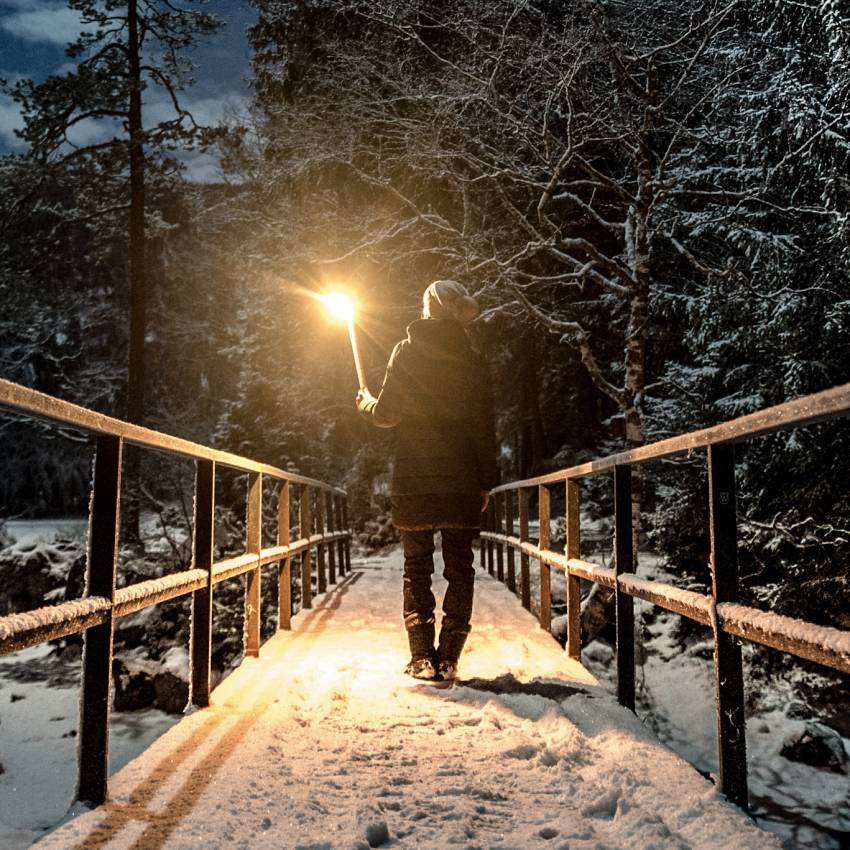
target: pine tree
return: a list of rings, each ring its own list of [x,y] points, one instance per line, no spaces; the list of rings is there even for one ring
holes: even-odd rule
[[[29,158],[42,165],[69,167],[83,159],[94,172],[96,182],[87,201],[92,202],[71,218],[97,219],[107,229],[119,211],[127,214],[128,276],[130,296],[126,415],[131,422],[143,423],[145,415],[145,347],[148,294],[146,243],[146,191],[151,180],[173,179],[177,166],[172,153],[208,141],[207,133],[181,104],[180,93],[190,82],[191,64],[185,54],[204,36],[215,32],[221,24],[215,17],[199,9],[179,8],[166,0],[69,0],[68,6],[79,13],[83,32],[67,47],[67,57],[75,63],[73,69],[38,83],[24,79],[7,88],[21,108],[25,124],[19,135],[29,146]],[[157,90],[170,101],[174,116],[146,126],[143,119],[143,94]],[[127,512],[127,533],[138,538],[138,507],[132,497]],[[96,121],[96,140],[79,144],[75,130]],[[136,455],[129,456],[128,478],[137,478]]]

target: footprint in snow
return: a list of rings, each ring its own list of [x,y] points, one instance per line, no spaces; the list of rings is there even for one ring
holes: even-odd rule
[[[545,747],[540,754],[538,762],[543,766],[549,768],[553,767],[558,764],[559,758],[557,754]]]
[[[525,744],[514,747],[502,753],[503,757],[506,758],[521,760],[528,760],[534,757],[540,750],[540,746],[532,744]]]
[[[586,817],[604,820],[612,820],[617,812],[618,804],[620,801],[619,793],[615,790],[611,790],[606,792],[592,802],[582,810],[582,814]]]
[[[497,792],[484,789],[476,788],[468,785],[466,786],[451,786],[437,791],[435,796],[466,796],[474,799],[492,802],[507,802],[508,798]]]

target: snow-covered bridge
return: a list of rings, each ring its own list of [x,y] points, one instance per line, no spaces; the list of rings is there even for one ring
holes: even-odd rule
[[[350,848],[391,844],[408,847],[591,848],[777,847],[776,839],[755,828],[743,813],[748,800],[741,638],[850,673],[850,632],[795,620],[739,604],[733,442],[849,413],[850,386],[839,387],[701,431],[495,489],[486,523],[472,639],[453,690],[415,683],[401,676],[406,651],[399,619],[401,567],[397,557],[353,562],[345,492],[331,485],[104,416],[0,380],[0,406],[97,436],[88,540],[86,591],[82,598],[0,617],[0,654],[81,632],[85,637],[80,725],[78,798],[102,806],[83,810],[43,840],[45,847],[251,847]],[[630,710],[635,704],[634,598],[698,622],[712,630],[719,748],[718,789],[652,738]],[[192,594],[190,692],[192,705],[205,710],[192,713],[106,784],[114,624],[128,613]],[[696,450],[707,451],[713,592],[704,595],[635,576],[632,543],[632,466]],[[123,445],[127,444],[190,458],[196,463],[192,568],[122,587],[116,583]],[[584,579],[613,589],[616,602],[616,699],[598,686],[580,663],[579,582]],[[213,597],[217,583],[245,575],[245,663],[212,692]],[[614,479],[615,568],[581,560],[579,481],[602,473]],[[222,466],[247,476],[245,553],[214,561],[216,470]],[[269,567],[278,570],[277,634],[260,649],[261,580]],[[565,576],[567,652],[550,636],[552,572]],[[565,551],[552,549],[551,494],[564,487]],[[538,617],[529,614],[533,584]],[[536,505],[536,524],[529,520],[530,501]]]
[[[311,609],[294,617],[292,632],[279,632],[213,692],[210,707],[186,717],[110,780],[109,800],[96,810],[82,812],[36,844],[45,850],[215,847],[345,849],[385,845],[408,848],[636,848],[778,848],[777,839],[761,831],[688,764],[658,743],[637,718],[600,687],[579,663],[571,660],[503,585],[479,571],[472,633],[458,684],[451,690],[415,683],[400,673],[408,657],[400,618],[401,559],[394,555],[361,561]]]

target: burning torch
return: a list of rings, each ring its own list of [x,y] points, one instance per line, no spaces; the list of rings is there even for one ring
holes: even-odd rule
[[[346,322],[360,389],[368,394],[365,376],[361,361],[359,349],[357,342],[354,322],[355,310],[353,301],[346,295],[339,293],[329,293],[320,297],[331,316],[341,321]]]

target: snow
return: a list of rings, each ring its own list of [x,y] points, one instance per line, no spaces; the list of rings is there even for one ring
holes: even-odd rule
[[[780,755],[784,741],[803,727],[805,722],[792,716],[799,699],[793,675],[788,681],[776,679],[759,694],[759,708],[747,717],[748,776],[752,810],[758,824],[776,832],[788,848],[796,850],[836,850],[843,846],[841,836],[850,832],[850,777],[788,760]],[[705,774],[716,775],[718,771],[713,666],[713,645],[710,627],[684,643],[677,633],[681,618],[636,599],[638,656],[637,679],[638,715],[656,732],[660,739]],[[613,690],[615,677],[614,653],[607,644],[596,641],[582,651],[583,663]],[[678,580],[654,553],[640,552],[641,568],[659,582],[671,583]],[[745,689],[752,688],[749,672],[755,647],[744,641]],[[552,627],[565,631],[567,618],[557,618]],[[678,590],[676,596],[687,600],[687,591]],[[850,739],[844,737],[844,747],[850,754]],[[734,607],[724,602],[717,610]]]
[[[107,610],[112,606],[107,598],[94,596],[76,600],[71,600],[52,606],[48,606],[28,612],[12,614],[0,617],[0,640],[4,640],[28,631],[45,628],[71,620],[78,621]]]
[[[9,519],[5,520],[5,529],[17,545],[29,546],[39,543],[52,543],[57,536],[64,536],[74,539],[84,539],[86,533],[88,522],[87,518],[60,518],[56,519]]]
[[[826,652],[840,659],[850,670],[850,631],[819,625],[788,617],[767,611],[761,611],[734,603],[720,603],[716,607],[726,625],[735,625],[739,630],[764,635],[775,634],[793,644],[808,644],[813,647],[823,646]]]
[[[169,649],[162,658],[158,665],[161,671],[170,673],[174,676],[181,679],[187,679],[186,673],[190,665],[188,648],[181,646],[176,646]]]
[[[0,849],[19,850],[28,846],[64,816],[73,798],[76,779],[77,733],[79,718],[79,666],[62,672],[49,656],[51,648],[45,644],[0,659],[0,763],[3,769],[0,779]],[[117,770],[144,750],[152,740],[176,722],[174,717],[157,710],[152,709],[136,712],[112,713],[110,731],[110,770]],[[23,681],[18,678],[21,668],[49,664],[51,670],[56,669],[56,678]]]
[[[248,659],[213,692],[212,707],[189,715],[111,779],[109,803],[91,812],[81,811],[39,843],[40,850],[81,846],[182,848],[191,846],[351,850],[388,845],[399,848],[542,848],[584,850],[611,848],[780,848],[776,838],[758,829],[690,766],[666,748],[548,636],[501,584],[479,572],[472,635],[460,667],[461,681],[450,690],[407,679],[400,672],[408,656],[401,621],[401,571],[398,553],[355,563],[353,572],[295,620],[293,633],[280,633],[263,646],[260,659]]]
[[[171,592],[178,593],[188,586],[198,582],[206,583],[207,571],[203,569],[191,569],[154,579],[150,579],[117,589],[115,595],[115,601],[116,607],[131,609],[137,605],[144,605],[151,597]]]

